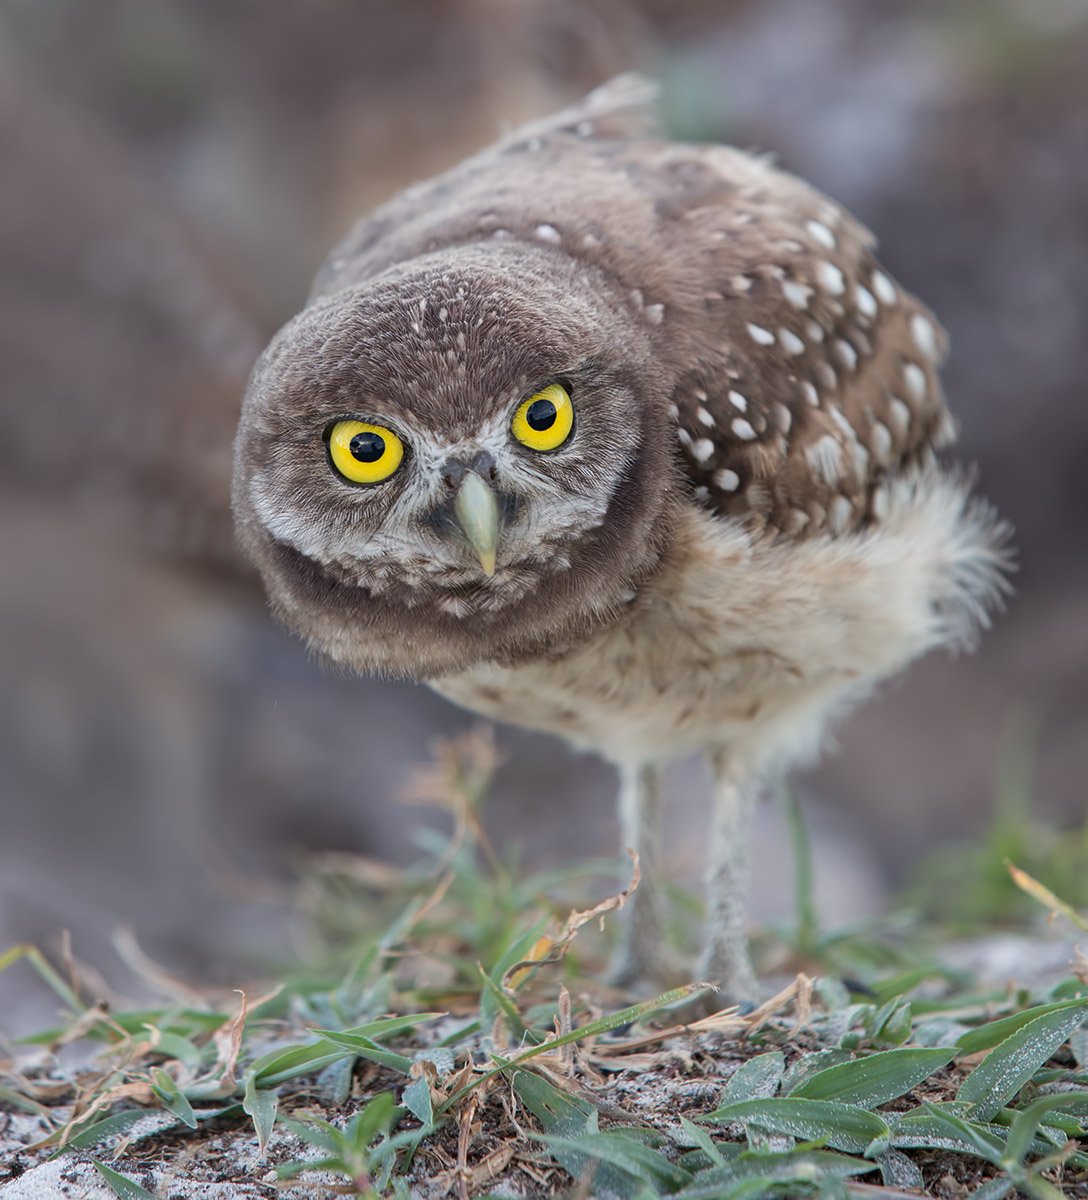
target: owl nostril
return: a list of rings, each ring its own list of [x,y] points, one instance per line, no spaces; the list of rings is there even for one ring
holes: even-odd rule
[[[452,491],[456,491],[462,482],[466,473],[466,466],[459,460],[454,459],[449,461],[443,466],[441,475],[443,483]]]
[[[497,466],[493,457],[488,451],[482,450],[473,456],[468,467],[483,479],[493,482],[497,479],[498,473]]]
[[[471,471],[486,481],[494,483],[498,476],[498,470],[494,458],[488,451],[480,450],[471,456],[467,462],[459,458],[451,458],[441,468],[441,478],[446,487],[452,491],[458,490],[462,483],[467,472]]]

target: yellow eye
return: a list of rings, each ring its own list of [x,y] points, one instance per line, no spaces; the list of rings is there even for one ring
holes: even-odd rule
[[[404,454],[404,444],[395,433],[384,427],[355,420],[342,420],[333,425],[328,438],[328,449],[333,466],[345,478],[354,483],[367,484],[379,483],[391,477],[401,464]]]
[[[521,402],[514,416],[511,427],[514,435],[522,444],[536,451],[544,452],[556,449],[569,438],[574,422],[574,411],[570,395],[563,386],[555,382]]]

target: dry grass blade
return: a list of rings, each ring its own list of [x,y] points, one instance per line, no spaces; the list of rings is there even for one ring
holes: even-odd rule
[[[808,1019],[813,981],[800,973],[791,984],[750,1014],[741,1015],[737,1006],[730,1006],[695,1021],[673,1025],[635,1039],[596,1046],[594,1053],[600,1057],[625,1055],[648,1048],[670,1038],[682,1035],[714,1033],[727,1034],[750,1034],[761,1028],[771,1016],[776,1015],[791,1003],[796,1003],[798,1016],[794,1029],[802,1028]],[[691,984],[693,989],[713,987],[708,983]]]
[[[1006,859],[1005,866],[1017,887],[1050,910],[1052,916],[1060,914],[1068,919],[1081,930],[1088,932],[1088,920],[1039,881]]]
[[[558,934],[553,938],[541,938],[533,949],[533,954],[530,958],[513,964],[504,974],[501,985],[504,989],[515,988],[525,980],[532,969],[561,962],[568,952],[580,929],[594,919],[599,919],[603,931],[605,915],[623,908],[627,901],[639,886],[641,875],[638,853],[632,849],[628,849],[632,864],[632,878],[627,888],[609,897],[588,909],[571,911]]]
[[[457,1175],[459,1194],[462,1200],[469,1200],[472,1173],[468,1165],[468,1151],[473,1124],[479,1100],[479,1093],[474,1093],[460,1116],[459,1125],[457,1159]]]
[[[238,1012],[232,1019],[212,1036],[217,1052],[216,1069],[220,1071],[220,1087],[228,1094],[237,1085],[236,1072],[248,1010],[247,996],[244,990],[237,989],[241,999]]]

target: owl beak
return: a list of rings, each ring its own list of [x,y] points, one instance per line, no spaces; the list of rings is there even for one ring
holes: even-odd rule
[[[495,492],[479,474],[471,470],[466,472],[455,499],[453,509],[456,520],[477,557],[487,577],[495,575],[497,546],[499,530],[499,509]]]

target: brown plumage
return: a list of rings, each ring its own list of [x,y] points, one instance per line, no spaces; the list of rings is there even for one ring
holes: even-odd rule
[[[652,868],[658,766],[676,753],[707,751],[717,778],[711,857],[711,916],[704,970],[740,995],[754,988],[743,942],[744,827],[751,779],[814,753],[827,720],[928,648],[970,641],[1003,589],[1004,528],[933,455],[953,434],[936,373],[944,342],[932,316],[878,267],[870,234],[832,201],[759,159],[725,147],[677,145],[655,137],[646,84],[626,77],[393,200],[358,225],[321,270],[308,306],[277,336],[254,371],[237,440],[234,504],[241,540],[262,571],[276,612],[323,654],[359,669],[420,677],[475,711],[558,733],[609,756],[621,769],[625,836]],[[382,483],[350,483],[338,474],[326,443],[340,421],[370,422],[405,445],[404,463]],[[661,946],[652,869],[640,892],[617,972],[627,980],[654,970]],[[515,416],[536,396],[569,395],[575,422],[566,440],[542,453],[513,437]]]

